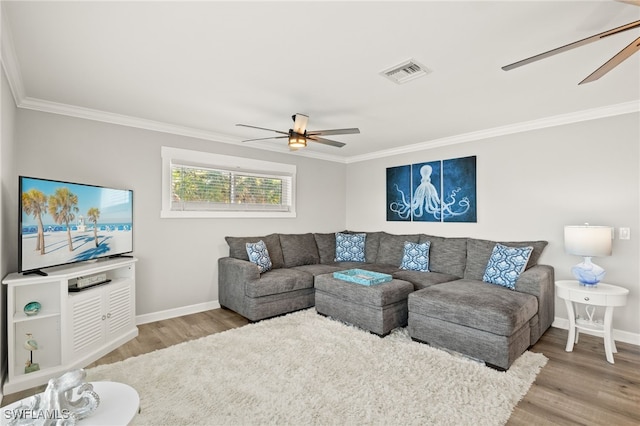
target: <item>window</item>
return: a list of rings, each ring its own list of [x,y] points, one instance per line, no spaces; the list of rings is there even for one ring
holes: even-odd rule
[[[295,217],[295,188],[296,166],[251,159],[166,147],[162,147],[163,176],[162,189],[163,189],[161,218],[189,217]]]

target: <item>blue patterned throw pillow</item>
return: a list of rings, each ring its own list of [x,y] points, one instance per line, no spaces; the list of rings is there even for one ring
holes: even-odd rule
[[[424,272],[429,272],[429,256],[430,242],[428,241],[425,243],[420,243],[404,242],[404,252],[400,268],[406,270],[412,270]]]
[[[483,277],[484,282],[496,284],[510,289],[515,290],[515,284],[519,276],[526,266],[529,258],[533,250],[533,247],[509,247],[497,243],[494,247]]]
[[[336,255],[335,262],[345,262],[349,261],[354,262],[365,262],[365,245],[366,233],[350,234],[336,233]]]
[[[261,240],[256,243],[246,243],[246,248],[249,259],[251,262],[257,265],[261,273],[268,271],[272,269],[272,263],[266,246],[264,242]]]

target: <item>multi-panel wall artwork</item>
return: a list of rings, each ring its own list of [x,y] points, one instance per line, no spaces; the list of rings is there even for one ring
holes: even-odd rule
[[[476,156],[435,161],[387,168],[387,221],[457,222],[477,222],[476,187]]]

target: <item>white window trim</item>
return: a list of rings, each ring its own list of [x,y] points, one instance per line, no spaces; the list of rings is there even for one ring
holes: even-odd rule
[[[296,173],[297,169],[295,165],[271,162],[240,157],[223,155],[205,152],[162,146],[161,150],[162,166],[162,199],[161,218],[291,218],[296,217]],[[288,174],[292,176],[291,210],[287,212],[269,211],[179,211],[171,210],[171,162],[183,162],[206,167],[224,167],[229,168],[230,164],[240,169],[249,169],[264,172],[271,172]]]

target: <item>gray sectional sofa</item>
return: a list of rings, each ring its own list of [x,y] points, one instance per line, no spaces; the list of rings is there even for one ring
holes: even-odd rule
[[[345,320],[382,335],[394,326],[408,326],[409,333],[414,340],[461,353],[501,369],[506,369],[551,326],[554,315],[554,271],[551,266],[537,264],[538,260],[547,243],[542,241],[501,242],[508,247],[533,247],[525,269],[518,277],[514,290],[483,281],[483,276],[496,242],[472,238],[451,238],[421,234],[397,235],[381,232],[365,232],[365,262],[336,262],[336,233],[274,234],[261,237],[226,237],[230,256],[219,259],[219,301],[222,306],[237,312],[252,322],[314,306],[318,297],[318,311]],[[377,286],[378,290],[362,290],[355,284],[332,281],[333,272],[355,268],[392,275],[393,282]],[[429,241],[429,272],[400,269],[405,242],[422,243]],[[262,274],[256,264],[249,261],[246,243],[265,242],[273,268]]]

